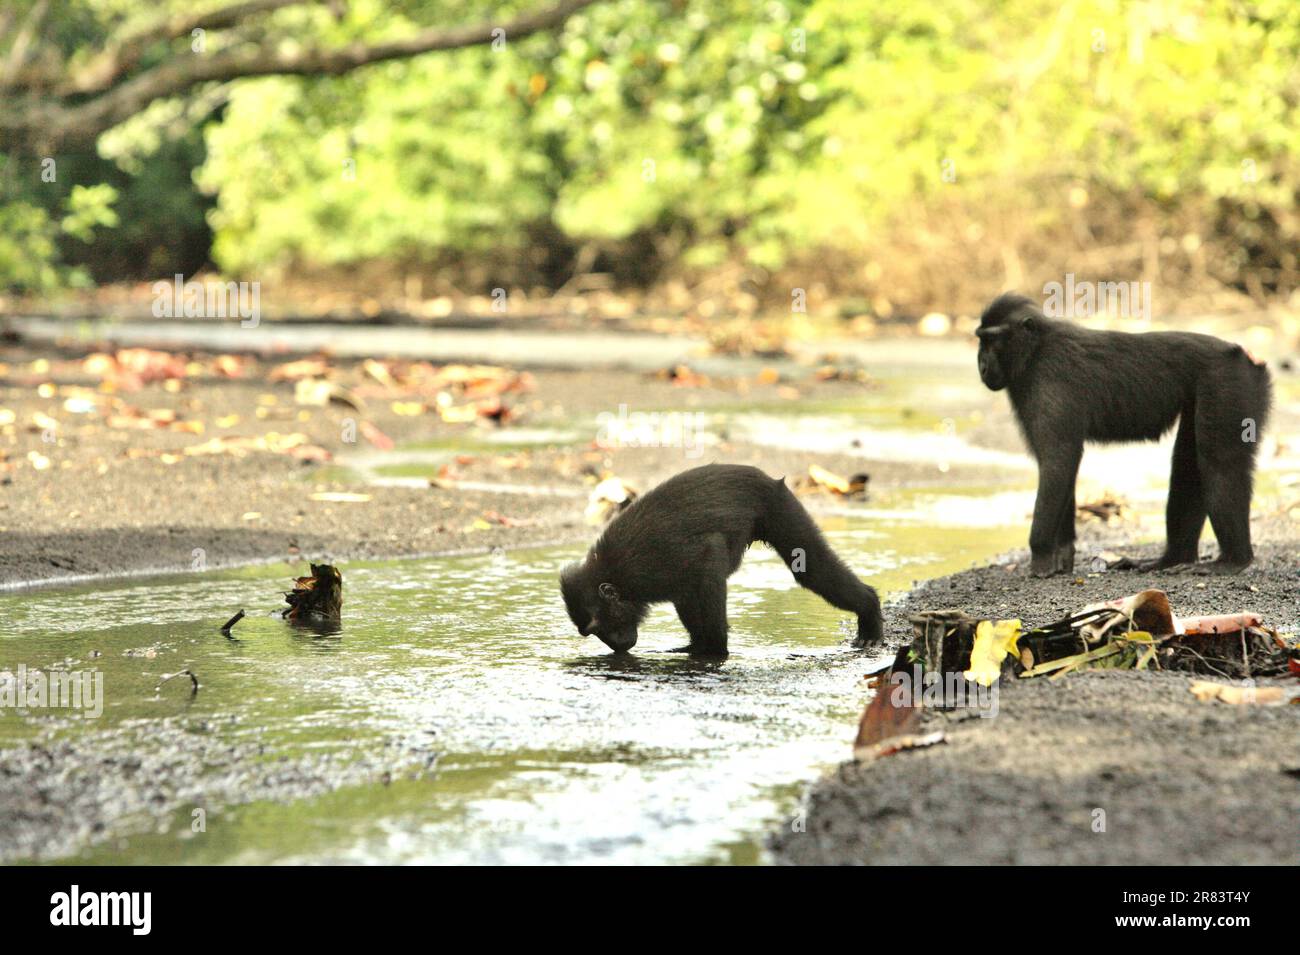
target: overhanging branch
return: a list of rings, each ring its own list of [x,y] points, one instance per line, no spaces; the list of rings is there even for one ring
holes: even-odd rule
[[[244,0],[235,4],[206,11],[192,11],[175,14],[124,36],[106,49],[58,88],[59,95],[83,94],[107,89],[139,64],[144,55],[152,45],[190,35],[195,29],[216,30],[237,26],[258,15],[314,0]]]
[[[270,51],[254,44],[232,47],[210,55],[178,54],[149,69],[116,82],[99,73],[83,82],[111,84],[87,98],[72,92],[51,96],[34,93],[13,97],[0,114],[0,149],[14,152],[43,153],[69,147],[91,147],[100,134],[136,114],[156,100],[183,94],[200,84],[271,75],[340,75],[370,64],[491,43],[501,35],[509,42],[560,26],[575,13],[599,0],[562,0],[552,6],[520,15],[509,21],[489,21],[470,26],[428,29],[406,38],[369,43],[359,42],[341,47]],[[203,14],[181,15],[155,27],[132,48],[141,52],[155,41],[186,35],[201,16],[210,24],[238,25],[246,17],[303,0],[250,0]]]

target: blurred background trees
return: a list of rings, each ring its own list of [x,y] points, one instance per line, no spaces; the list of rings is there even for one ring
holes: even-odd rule
[[[1290,297],[1300,286],[1300,5],[1290,0],[1075,0],[955,0],[939,5],[851,0],[616,0],[595,3],[527,36],[382,61],[338,74],[211,78],[153,100],[102,133],[41,147],[37,107],[77,108],[94,92],[53,96],[58,83],[88,72],[122,36],[153,35],[138,51],[135,71],[256,47],[263,59],[381,44],[482,23],[482,9],[460,0],[335,0],[329,3],[269,3],[241,28],[212,29],[197,52],[190,32],[149,33],[163,19],[230,4],[72,0],[51,5],[16,68],[13,51],[37,3],[15,0],[0,21],[0,70],[6,78],[0,122],[0,287],[42,293],[92,281],[147,279],[209,267],[241,278],[310,277],[337,282],[410,278],[475,292],[497,286],[557,287],[589,271],[640,287],[739,269],[759,294],[788,301],[790,285],[813,286],[874,311],[972,308],[1000,287],[1030,288],[1070,270],[1082,278],[1156,280],[1165,290],[1223,288],[1259,301]],[[549,7],[524,0],[494,14],[505,21]],[[42,162],[55,160],[57,180],[42,180]]]

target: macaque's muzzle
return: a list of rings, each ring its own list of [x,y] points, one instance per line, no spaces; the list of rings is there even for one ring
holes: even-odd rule
[[[616,652],[627,652],[637,644],[638,634],[636,628],[631,630],[619,631],[609,634],[596,634],[601,641]]]
[[[1001,391],[1006,385],[1000,367],[997,362],[982,355],[978,358],[978,367],[981,380],[991,391]]]

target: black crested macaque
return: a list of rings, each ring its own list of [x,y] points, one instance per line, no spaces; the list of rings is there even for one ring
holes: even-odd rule
[[[674,652],[722,656],[727,655],[727,578],[738,569],[749,545],[760,540],[774,547],[800,583],[836,607],[859,615],[855,648],[879,642],[882,637],[881,609],[876,591],[860,581],[830,548],[813,520],[784,483],[751,466],[712,464],[679,473],[638,499],[612,521],[581,563],[571,564],[561,574],[561,589],[569,616],[582,636],[595,635],[616,652],[629,651],[638,641],[638,627],[652,603],[672,602],[690,637],[690,644]]]
[[[1045,316],[1030,299],[1009,292],[992,301],[980,318],[978,364],[981,380],[994,391],[1006,388],[1021,431],[1038,464],[1039,480],[1030,536],[1031,573],[1040,577],[1074,570],[1075,484],[1084,442],[1156,441],[1178,421],[1166,511],[1167,541],[1162,557],[1139,565],[1143,570],[1197,563],[1199,540],[1207,515],[1219,544],[1219,559],[1199,569],[1214,573],[1236,573],[1253,561],[1249,517],[1257,443],[1271,406],[1271,384],[1268,372],[1239,346],[1208,335],[1185,332],[1129,333],[1091,330]]]

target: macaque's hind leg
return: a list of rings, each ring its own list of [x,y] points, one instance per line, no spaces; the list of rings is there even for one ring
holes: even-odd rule
[[[859,648],[882,641],[882,615],[877,592],[858,578],[831,549],[809,514],[789,490],[782,483],[776,490],[774,505],[763,521],[762,538],[774,548],[790,569],[797,582],[837,608],[855,613],[858,617],[857,635],[852,646]]]
[[[1250,538],[1249,516],[1251,493],[1251,476],[1248,466],[1232,471],[1213,471],[1208,468],[1203,474],[1209,518],[1219,545],[1220,557],[1200,570],[1207,573],[1230,574],[1239,572],[1253,561],[1253,551]]]
[[[1204,504],[1219,547],[1219,559],[1197,570],[1218,574],[1239,572],[1253,561],[1253,552],[1249,521],[1258,433],[1268,415],[1270,396],[1267,379],[1260,381],[1253,365],[1235,378],[1205,380],[1198,383],[1195,427],[1196,461],[1203,489]]]
[[[1198,461],[1195,431],[1195,411],[1191,409],[1183,411],[1173,450],[1170,482],[1166,510],[1167,540],[1164,554],[1155,561],[1145,562],[1139,565],[1143,570],[1164,569],[1197,562],[1199,540],[1207,515],[1201,471]]]

